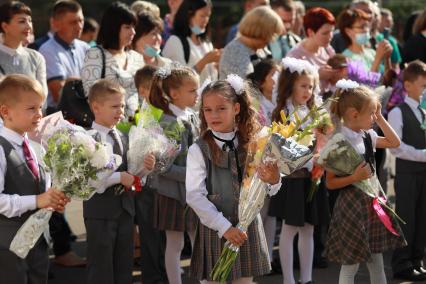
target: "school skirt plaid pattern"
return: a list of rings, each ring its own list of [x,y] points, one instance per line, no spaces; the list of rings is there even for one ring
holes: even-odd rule
[[[184,206],[178,201],[174,199],[158,194],[156,194],[156,197],[154,209],[154,227],[160,230],[183,231],[194,231],[196,228],[198,222],[198,218],[193,210],[188,206]]]
[[[271,268],[262,222],[259,214],[249,227],[247,232],[248,238],[241,248],[238,256],[233,267],[228,280],[235,280],[244,277],[251,277],[260,276],[269,273]],[[205,280],[212,281],[211,274],[214,266],[218,260],[226,240],[225,238],[219,239],[217,232],[212,230],[205,226],[199,223],[196,235],[193,254],[192,255],[190,271],[190,276],[198,280]]]
[[[350,265],[368,261],[370,260],[372,254],[379,253],[401,247],[406,245],[401,229],[395,218],[388,214],[391,218],[395,229],[400,235],[400,237],[394,235],[382,224],[372,206],[372,198],[353,186],[350,186],[341,190],[335,205],[326,243],[326,255],[328,259],[345,265]]]

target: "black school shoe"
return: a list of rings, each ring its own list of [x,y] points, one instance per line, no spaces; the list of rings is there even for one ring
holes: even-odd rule
[[[395,279],[405,280],[410,281],[415,281],[413,282],[420,281],[425,281],[426,279],[426,273],[424,273],[420,272],[413,268],[411,268],[395,273],[393,275]]]
[[[305,284],[313,284],[316,282],[312,281],[308,281],[310,282],[306,282]],[[298,284],[302,284],[302,282],[300,281],[298,281]]]

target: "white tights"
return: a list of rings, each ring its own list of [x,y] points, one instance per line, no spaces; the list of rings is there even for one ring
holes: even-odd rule
[[[232,281],[232,284],[251,284],[253,283],[253,279],[252,277],[249,277],[245,278],[241,278]],[[219,282],[203,280],[199,282],[202,284],[219,284]]]
[[[283,223],[280,236],[279,249],[282,270],[283,272],[283,284],[295,284],[295,281],[293,271],[293,244],[294,238],[298,233],[298,247],[300,263],[301,283],[303,284],[312,280],[312,270],[314,247],[313,234],[314,226],[307,223],[302,227],[287,225]]]
[[[181,275],[181,271],[180,262],[181,252],[184,246],[184,232],[172,231],[166,230],[166,241],[165,260],[165,264],[168,280],[170,284],[182,284]],[[187,232],[189,236],[191,243],[192,248],[194,244],[195,235],[195,231],[191,232]]]
[[[366,263],[369,271],[370,279],[371,284],[386,284],[387,282],[384,270],[383,257],[381,253],[376,254],[372,254],[372,261]],[[354,284],[354,280],[360,264],[355,264],[353,265],[342,265],[340,272],[339,279],[339,284]]]
[[[272,263],[273,255],[273,247],[275,238],[276,226],[276,217],[274,217],[268,216],[269,205],[270,203],[270,198],[265,198],[265,203],[260,213],[261,215],[262,220],[266,239],[269,255],[270,260]]]

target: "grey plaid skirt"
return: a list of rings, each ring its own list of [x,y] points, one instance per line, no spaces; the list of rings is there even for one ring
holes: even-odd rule
[[[193,210],[188,206],[184,206],[178,201],[174,199],[158,194],[156,196],[154,207],[154,227],[160,230],[181,231],[179,232],[190,231],[194,231],[196,228],[198,222],[198,218]]]
[[[241,248],[233,267],[228,280],[235,280],[244,277],[252,277],[264,275],[270,272],[270,263],[267,246],[260,215],[258,215],[249,227],[247,232],[248,238]],[[226,241],[224,238],[219,239],[217,232],[212,230],[205,226],[199,223],[196,235],[194,248],[191,260],[190,276],[198,280],[204,280],[213,281],[210,275],[219,257]]]
[[[401,247],[405,246],[406,242],[400,227],[396,219],[385,209],[392,221],[393,226],[400,235],[399,237],[391,233],[381,222],[373,208],[372,202],[372,198],[353,186],[350,186],[341,190],[335,205],[326,243],[326,255],[328,259],[345,265],[349,265],[369,261],[372,254],[379,253]]]

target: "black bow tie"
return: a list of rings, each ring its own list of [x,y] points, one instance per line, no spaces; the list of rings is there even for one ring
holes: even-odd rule
[[[220,138],[213,134],[213,131],[212,133],[213,137],[219,141],[224,143],[222,147],[222,150],[225,151],[229,150],[234,152],[235,159],[238,175],[238,180],[241,185],[242,179],[242,172],[241,167],[239,163],[238,151],[236,147],[235,146],[234,141],[236,137],[236,133],[235,133],[233,138],[229,140],[223,139]]]

